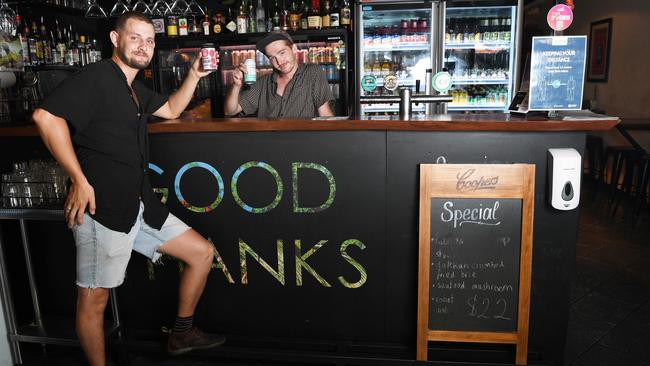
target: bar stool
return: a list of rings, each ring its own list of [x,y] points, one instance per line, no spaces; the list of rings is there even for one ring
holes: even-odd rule
[[[637,194],[635,205],[633,213],[634,217],[634,221],[636,225],[636,223],[640,217],[643,207],[647,200],[648,194],[648,190],[650,187],[650,154],[646,154],[641,157],[641,167],[638,175]]]
[[[611,155],[612,161],[611,170],[605,169],[602,180],[605,186],[609,185],[608,189],[609,193],[608,201],[610,205],[612,204],[617,192],[620,176],[625,158],[629,153],[634,151],[634,148],[630,146],[607,146],[605,150],[605,168],[609,168],[609,160]],[[609,183],[607,181],[607,176],[611,177]]]
[[[620,174],[624,173],[621,187],[619,190],[616,184],[614,187],[612,199],[612,216],[615,216],[623,194],[633,197],[635,193],[638,199],[640,194],[642,197],[640,180],[645,173],[642,173],[643,161],[646,152],[635,149],[622,152],[622,162],[619,166],[619,169],[612,178],[617,182],[621,179]],[[637,179],[635,183],[635,171]],[[620,169],[624,166],[625,170]]]
[[[24,253],[27,276],[32,302],[34,318],[32,322],[22,326],[18,324],[8,274],[4,246],[6,246],[0,229],[0,307],[5,309],[5,318],[10,350],[14,363],[23,364],[22,354],[19,346],[19,342],[61,345],[70,346],[76,346],[80,343],[77,338],[71,336],[66,332],[62,332],[47,326],[41,308],[36,280],[34,264],[32,259],[30,242],[28,233],[27,222],[32,220],[43,221],[62,221],[64,216],[62,210],[24,208],[14,209],[6,209],[0,208],[0,224],[5,220],[18,220],[20,227],[21,240]],[[106,339],[115,334],[118,339],[122,339],[120,318],[116,292],[114,288],[109,290],[110,305],[113,317],[113,324],[107,327],[105,334]]]
[[[602,177],[604,172],[603,151],[603,140],[601,137],[593,135],[587,135],[586,140],[586,145],[587,167],[586,171],[587,177],[596,182],[600,180],[604,180]]]

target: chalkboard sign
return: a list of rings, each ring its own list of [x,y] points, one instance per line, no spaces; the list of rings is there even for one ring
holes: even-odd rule
[[[508,343],[516,345],[515,364],[522,365],[527,364],[528,324],[529,319],[534,192],[534,165],[526,164],[473,165],[463,164],[421,164],[420,169],[420,197],[417,360],[427,360],[427,341],[475,342],[484,343]]]
[[[476,331],[517,331],[517,316],[521,223],[521,199],[470,199],[432,198],[431,203],[431,263],[429,281],[429,329]]]

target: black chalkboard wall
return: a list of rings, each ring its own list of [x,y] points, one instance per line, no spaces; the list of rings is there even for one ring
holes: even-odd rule
[[[432,198],[431,203],[431,248],[430,252],[431,264],[429,286],[429,329],[467,331],[497,331],[504,332],[517,330],[517,318],[521,225],[521,209],[522,203],[520,199],[480,199]]]

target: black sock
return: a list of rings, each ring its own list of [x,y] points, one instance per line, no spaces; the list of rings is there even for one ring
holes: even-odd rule
[[[182,333],[191,329],[193,325],[193,314],[192,316],[186,317],[179,317],[177,316],[174,323],[173,332],[176,333]]]

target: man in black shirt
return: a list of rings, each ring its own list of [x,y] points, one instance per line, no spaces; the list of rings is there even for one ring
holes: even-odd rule
[[[196,305],[203,291],[213,258],[214,248],[208,241],[169,212],[154,194],[148,176],[149,151],[146,121],[152,115],[168,119],[178,118],[189,102],[200,79],[210,73],[203,70],[199,56],[193,63],[181,87],[167,98],[148,89],[134,79],[139,71],[150,63],[155,45],[154,27],[150,19],[140,13],[130,11],[117,19],[114,30],[109,34],[114,50],[111,58],[86,66],[67,79],[42,103],[33,116],[45,145],[70,176],[71,186],[65,206],[66,222],[73,232],[77,248],[77,281],[78,291],[76,327],[82,346],[91,366],[105,365],[103,317],[108,298],[108,289],[121,285],[132,250],[136,250],[155,261],[164,253],[175,257],[187,264],[180,278],[178,314],[168,344],[169,354],[180,354],[194,349],[212,347],[225,342],[224,336],[208,336],[192,325]]]

